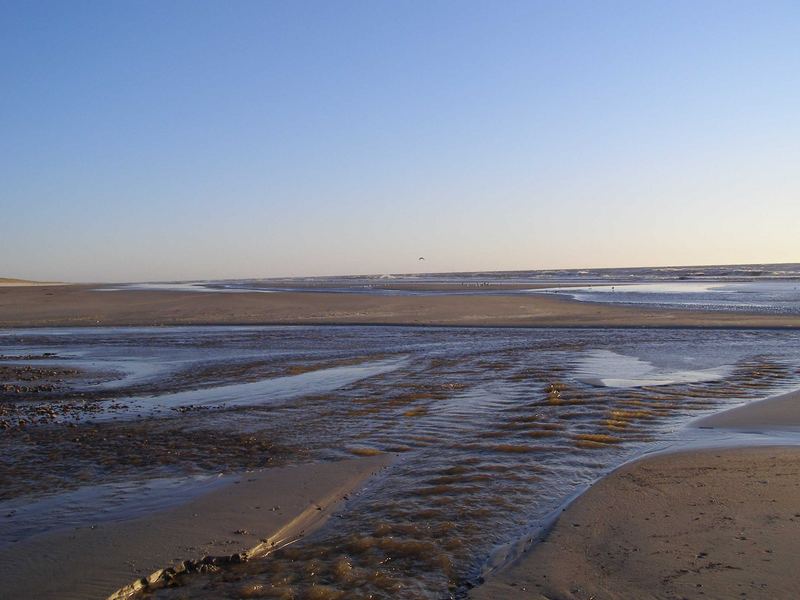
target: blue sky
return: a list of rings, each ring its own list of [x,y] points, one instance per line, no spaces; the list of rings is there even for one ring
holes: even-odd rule
[[[401,272],[418,271],[420,254],[431,271],[800,261],[800,2],[155,2],[0,2],[0,276],[81,281],[109,281]]]

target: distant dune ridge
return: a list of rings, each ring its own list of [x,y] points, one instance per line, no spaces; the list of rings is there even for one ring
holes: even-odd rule
[[[45,282],[29,280],[14,278],[0,277],[0,286],[25,286],[48,285],[58,285],[58,282]]]

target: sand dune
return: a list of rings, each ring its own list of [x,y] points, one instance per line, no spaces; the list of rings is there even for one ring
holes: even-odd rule
[[[60,283],[56,282],[41,282],[21,279],[0,277],[0,287],[20,287],[39,286],[64,285]]]

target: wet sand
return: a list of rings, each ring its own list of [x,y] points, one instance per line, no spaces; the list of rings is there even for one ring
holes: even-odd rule
[[[96,523],[97,515],[129,517],[207,488],[172,485],[171,480],[384,453],[403,457],[347,506],[347,511],[313,536],[264,559],[226,567],[220,573],[190,574],[149,596],[163,600],[240,598],[243,585],[270,583],[301,599],[322,585],[347,598],[421,598],[465,593],[494,547],[516,538],[521,529],[545,516],[569,494],[660,438],[671,426],[740,399],[757,399],[800,382],[800,356],[794,331],[481,329],[377,327],[151,328],[6,331],[0,365],[12,380],[5,394],[8,427],[0,436],[0,500],[4,499],[0,543],[12,543],[61,522],[80,528]],[[639,388],[611,388],[585,382],[586,373],[598,376],[633,357],[650,357],[663,375],[722,364],[731,365],[718,380]],[[586,361],[604,347],[611,361],[595,373]],[[389,371],[372,363],[395,364]],[[142,414],[143,401],[154,411]]]
[[[359,324],[416,325],[578,327],[681,327],[800,328],[800,316],[648,309],[604,305],[542,295],[461,295],[395,296],[302,292],[254,293],[229,293],[127,290],[98,292],[96,286],[69,285],[65,286],[0,287],[0,327],[83,326],[111,326],[246,324]]]
[[[738,362],[729,382],[689,389],[624,391],[582,386],[579,381],[564,382],[564,358],[585,347],[587,336],[606,335],[603,331],[474,331],[386,328],[392,339],[374,348],[361,345],[382,331],[371,327],[367,336],[344,339],[345,363],[379,357],[396,348],[394,336],[406,330],[438,346],[463,335],[470,343],[447,361],[423,359],[385,379],[368,380],[341,393],[303,400],[302,423],[290,402],[279,411],[220,411],[218,423],[243,424],[252,414],[260,429],[246,434],[220,436],[213,414],[189,411],[176,418],[149,419],[140,423],[73,424],[59,428],[38,403],[51,399],[73,404],[71,384],[115,377],[114,373],[59,370],[47,366],[61,346],[51,341],[38,348],[31,333],[14,333],[38,352],[22,367],[7,360],[8,389],[2,392],[15,405],[38,399],[24,428],[9,426],[7,446],[15,458],[5,481],[52,486],[54,470],[65,490],[80,481],[107,481],[149,473],[160,464],[192,473],[237,472],[283,462],[383,452],[405,452],[398,495],[387,486],[381,503],[350,503],[347,519],[330,523],[321,542],[316,537],[263,561],[185,578],[181,588],[160,590],[156,597],[223,597],[221,591],[204,591],[207,581],[225,588],[225,598],[251,594],[244,588],[276,572],[303,573],[310,564],[320,576],[300,579],[296,587],[304,593],[334,578],[339,555],[346,551],[356,567],[377,574],[370,589],[419,584],[421,589],[464,589],[475,580],[468,568],[481,560],[496,541],[482,542],[498,525],[508,527],[520,506],[548,494],[544,483],[537,489],[539,460],[557,466],[561,456],[570,461],[568,478],[574,482],[577,465],[591,471],[585,482],[598,474],[613,448],[647,439],[659,419],[676,410],[707,410],[721,398],[761,397],[778,382],[789,382],[796,372],[797,358],[786,363],[775,356]],[[0,317],[17,319],[16,325],[107,325],[120,319],[124,325],[171,324],[276,323],[354,323],[435,324],[440,317],[443,325],[618,326],[675,327],[683,322],[693,327],[796,327],[795,318],[735,314],[648,311],[583,303],[546,296],[388,296],[312,293],[97,292],[86,286],[0,289]],[[219,345],[203,336],[193,343],[219,354],[217,362],[190,367],[188,379],[180,369],[168,378],[90,394],[84,400],[198,387],[198,376],[217,385],[319,368],[332,358],[307,359],[306,349],[327,346],[347,333],[346,328],[288,329],[261,332],[251,347],[261,349],[290,336],[312,336],[300,346],[299,363],[249,356],[250,343],[234,340],[244,353],[229,362],[220,351],[232,341]],[[693,352],[708,353],[751,335],[757,345],[765,338],[779,337],[792,344],[794,331],[628,331],[613,332],[616,345],[629,336],[687,337]],[[149,574],[174,560],[201,557],[192,550],[213,539],[222,540],[224,555],[250,546],[246,535],[231,532],[256,529],[237,518],[231,526],[191,543],[175,533],[182,546],[168,548],[156,564],[125,566],[127,580]],[[52,547],[82,548],[66,557],[79,556],[103,527],[49,536],[34,551],[18,545],[0,563],[44,555]],[[456,444],[438,419],[454,406],[468,408],[459,417]],[[157,343],[151,336],[179,336],[182,348],[188,333],[159,329],[131,345]],[[518,351],[516,343],[485,345],[498,335],[526,338]],[[556,354],[539,354],[542,364],[531,367],[527,353],[544,347]],[[127,538],[149,529],[130,520],[132,530],[113,536]],[[507,382],[495,396],[479,389],[489,383]],[[0,575],[0,580],[17,582],[22,568]],[[63,573],[81,573],[82,566],[66,561]],[[43,570],[30,568],[29,585]],[[362,583],[344,585],[345,597]],[[346,432],[337,426],[346,421],[353,426]],[[74,407],[88,412],[91,401]],[[230,487],[235,496],[244,484]],[[123,561],[133,558],[126,546]],[[217,500],[215,511],[228,504]],[[425,510],[422,522],[414,512]]]
[[[138,519],[114,523],[106,523],[38,536],[0,551],[0,599],[30,598],[63,600],[107,597],[128,585],[128,593],[142,588],[141,578],[164,579],[162,569],[179,567],[184,560],[198,560],[204,557],[228,557],[244,552],[255,557],[309,532],[323,523],[349,494],[356,493],[366,480],[389,463],[388,455],[328,463],[319,463],[271,469],[232,476],[224,486],[186,504]],[[188,569],[214,569],[213,564],[192,564]],[[124,591],[115,597],[122,598],[130,595]]]
[[[681,598],[789,598],[797,596],[796,556],[800,550],[800,446],[712,449],[657,455],[626,465],[594,485],[563,512],[547,536],[509,568],[489,578],[488,582],[471,592],[475,600],[502,598],[572,599]],[[800,423],[800,393],[795,392],[728,411],[701,421],[701,426],[767,431],[774,426],[796,428]]]
[[[756,402],[753,402],[698,420],[696,426],[703,428],[736,430],[750,432],[781,431],[795,431],[800,430],[800,392],[791,392]]]

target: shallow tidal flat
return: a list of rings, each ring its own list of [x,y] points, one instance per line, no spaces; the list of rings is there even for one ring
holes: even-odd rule
[[[0,335],[0,445],[0,514],[5,522],[0,542],[7,549],[37,533],[124,519],[174,506],[202,494],[218,474],[387,453],[394,461],[320,530],[262,558],[179,576],[142,593],[155,598],[277,597],[282,598],[438,598],[465,595],[489,565],[500,563],[514,542],[538,527],[562,502],[607,471],[644,451],[684,441],[682,426],[694,417],[795,387],[800,379],[800,353],[794,332],[774,330],[620,330],[333,327],[181,327],[9,330]]]

